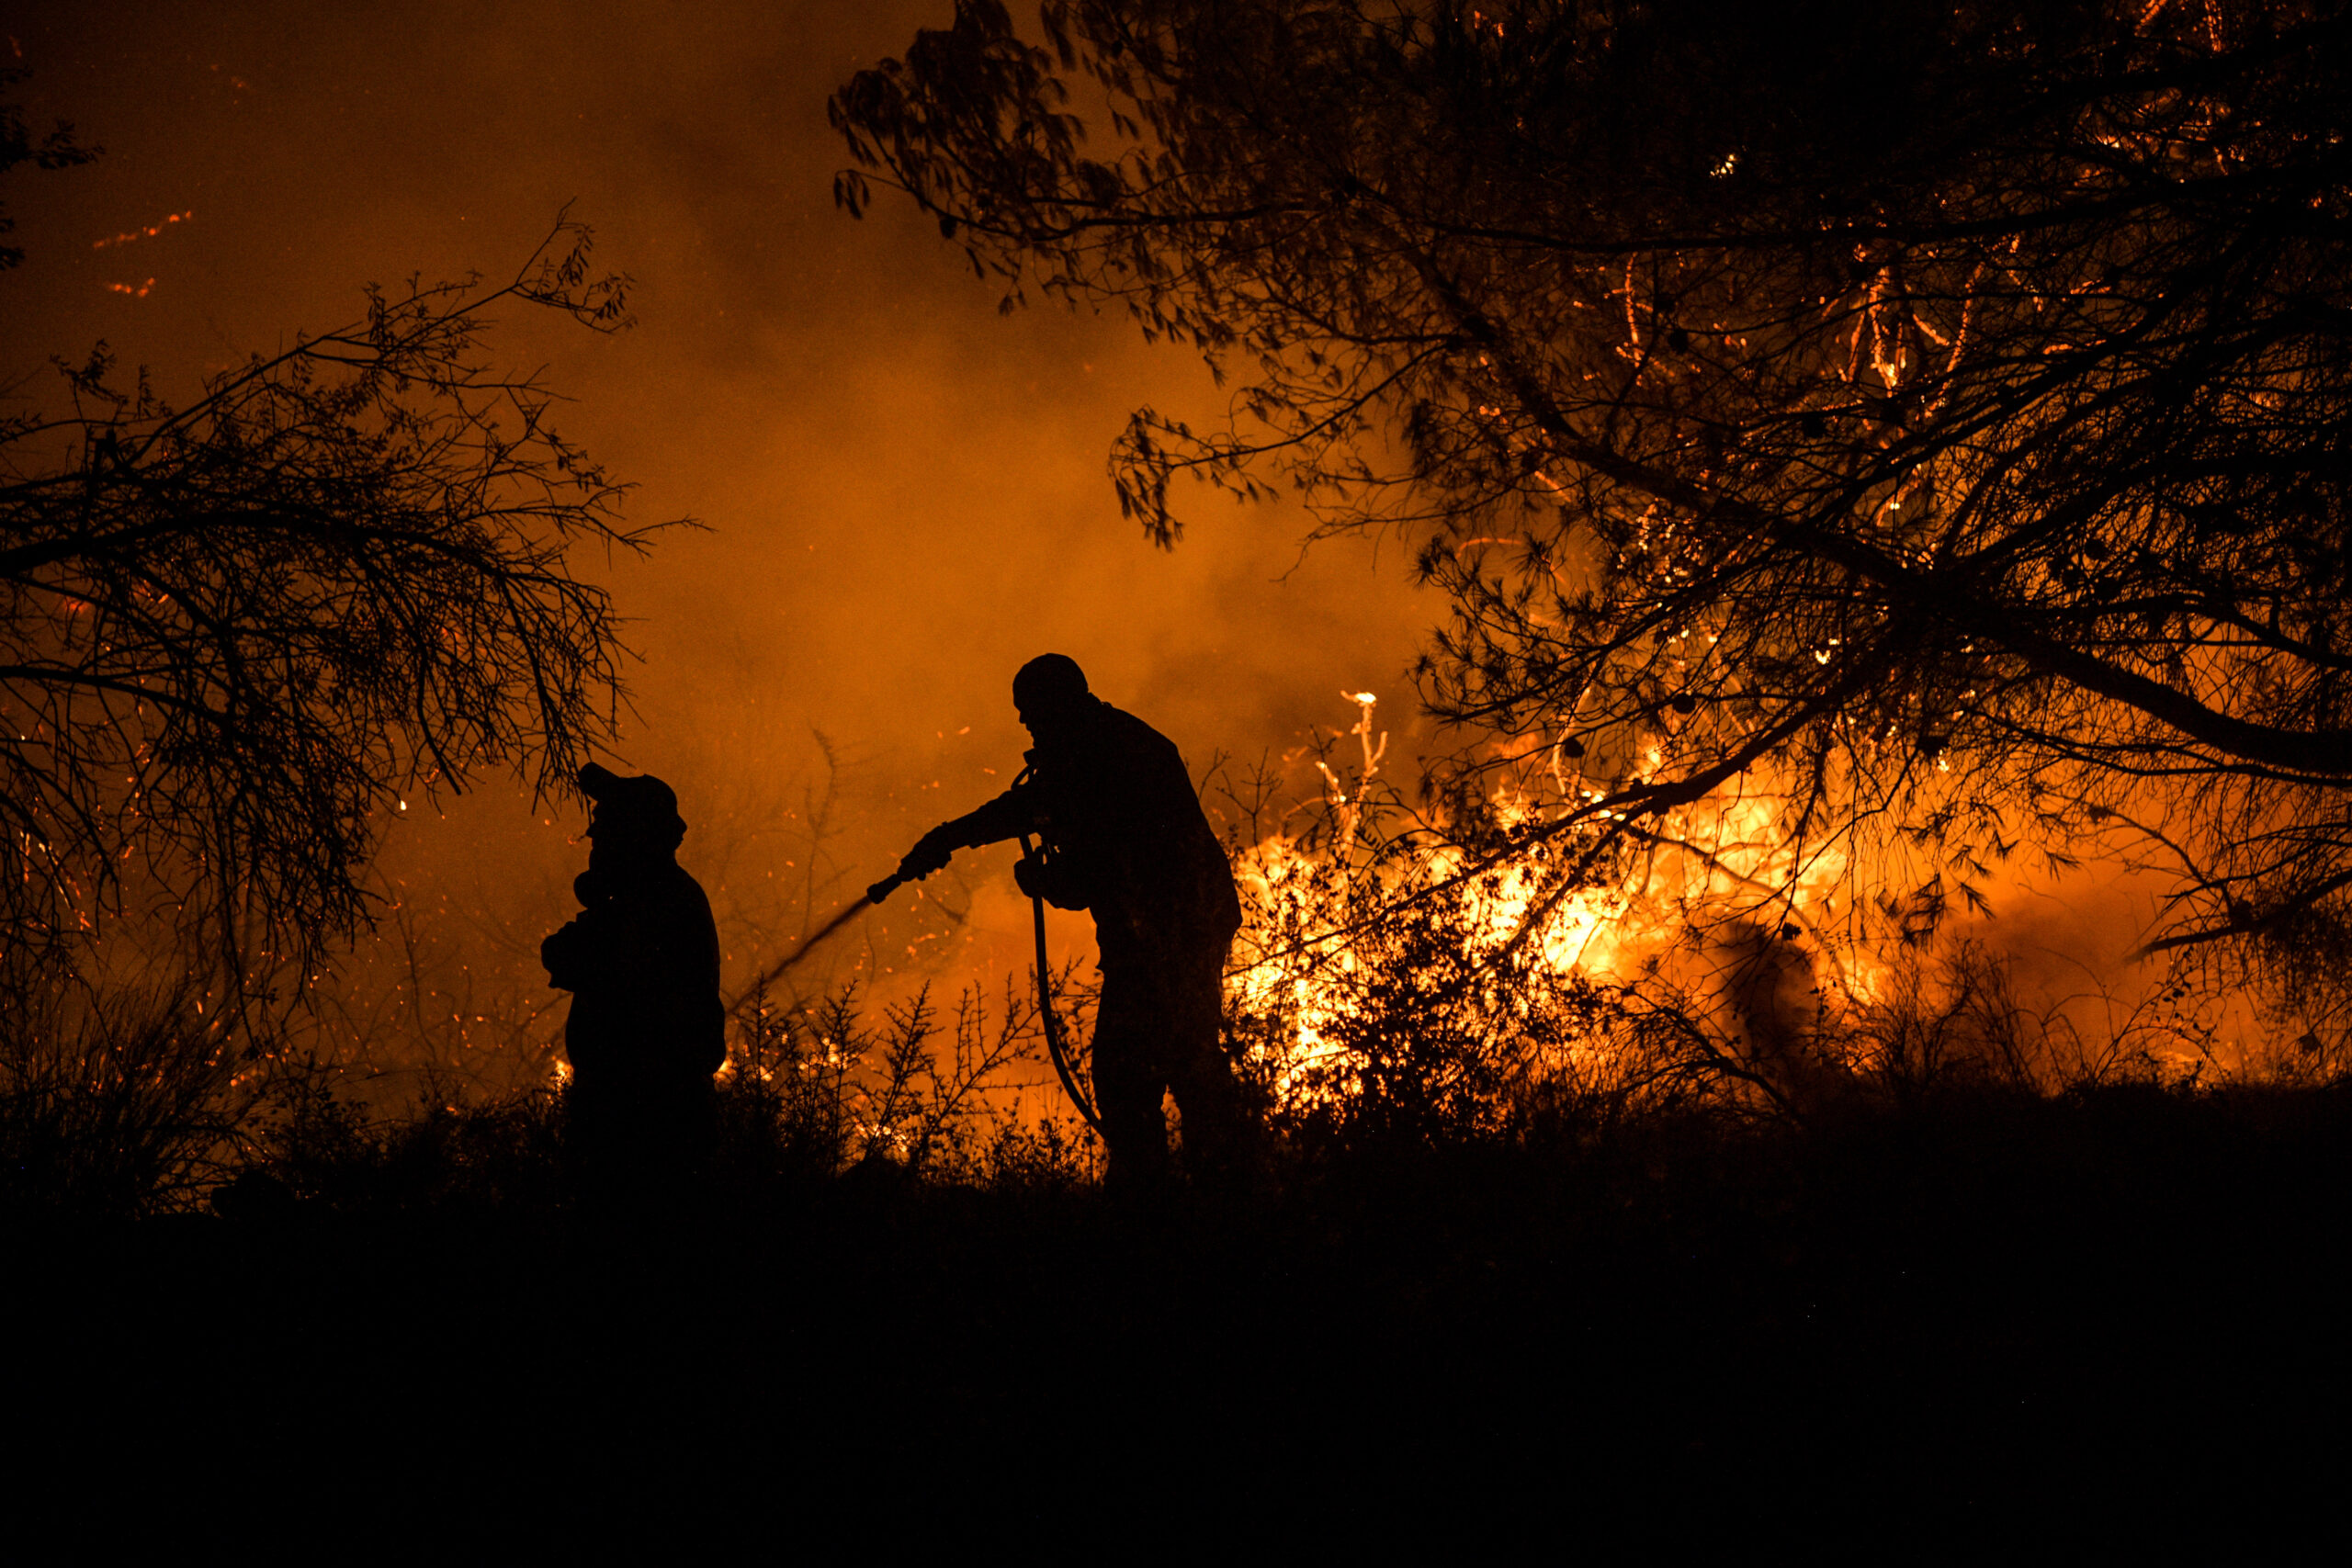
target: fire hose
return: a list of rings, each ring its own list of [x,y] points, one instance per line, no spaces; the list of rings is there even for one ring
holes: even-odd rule
[[[1067,1053],[1052,994],[1046,938],[1044,897],[1034,876],[1031,893],[1039,1012],[1051,1059],[1063,1088],[1087,1125],[1108,1145],[1097,1111],[1078,1084]],[[1023,849],[1023,863],[1043,870],[1045,863],[1041,845],[1033,850],[1030,835],[1024,832],[1020,839]]]
[[[1044,844],[1025,832],[1019,835],[1023,852],[1022,865],[1032,869],[1032,875],[1023,881],[1032,901],[1037,1005],[1050,1058],[1066,1094],[1089,1128],[1101,1139],[1104,1135],[1099,1114],[1076,1077],[1054,1001],[1046,934],[1042,874],[1047,861]],[[870,886],[865,902],[879,906],[895,888],[908,879],[902,872]]]
[[[1046,937],[1044,895],[1034,888],[1043,886],[1033,872],[1031,893],[1038,1009],[1049,1055],[1061,1086],[1089,1128],[1100,1138],[1104,1135],[1097,1110],[1079,1083],[1069,1057],[1054,1002]],[[815,946],[867,907],[881,905],[892,891],[911,878],[902,871],[868,886],[865,896],[803,941],[790,954],[771,967],[736,1006],[782,976]],[[1046,863],[1044,846],[1025,832],[1020,836],[1023,865],[1041,873]]]

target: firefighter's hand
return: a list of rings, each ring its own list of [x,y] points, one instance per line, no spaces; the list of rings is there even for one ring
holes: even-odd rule
[[[1024,858],[1015,863],[1014,874],[1017,886],[1023,895],[1033,898],[1046,897],[1045,881],[1042,863]]]
[[[541,952],[542,964],[549,974],[549,985],[552,988],[573,990],[578,988],[581,939],[576,920],[550,935],[543,942]]]
[[[944,828],[937,828],[926,834],[902,860],[899,868],[899,877],[910,880],[925,877],[947,865],[958,845]]]

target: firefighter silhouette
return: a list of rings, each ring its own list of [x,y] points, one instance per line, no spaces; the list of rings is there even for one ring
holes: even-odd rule
[[[582,912],[543,942],[541,956],[553,987],[574,993],[564,1037],[575,1076],[569,1091],[570,1134],[585,1181],[600,1196],[674,1183],[707,1155],[715,1112],[713,1076],[724,1061],[724,1010],[719,993],[720,955],[714,920],[704,890],[673,857],[685,831],[672,788],[653,776],[621,777],[594,763],[581,770],[579,784],[593,804],[588,869],[573,884]]]
[[[1002,795],[928,832],[900,863],[900,876],[923,876],[945,865],[955,852],[1035,833],[1046,842],[1045,860],[1023,863],[1015,875],[1024,892],[1094,916],[1102,983],[1092,1048],[1092,1077],[1114,1187],[1156,1187],[1167,1175],[1169,1154],[1162,1093],[1172,1093],[1179,1110],[1188,1165],[1212,1178],[1232,1172],[1251,1128],[1238,1081],[1218,1043],[1223,971],[1241,915],[1229,863],[1200,806],[1184,762],[1175,745],[1143,721],[1093,696],[1079,665],[1066,656],[1046,653],[1023,665],[1013,682],[1014,705],[1035,741],[1026,773]]]

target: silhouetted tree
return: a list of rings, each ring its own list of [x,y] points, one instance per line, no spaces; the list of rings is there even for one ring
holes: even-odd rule
[[[220,939],[302,957],[366,918],[357,876],[385,821],[416,791],[461,786],[486,768],[509,764],[538,784],[570,777],[610,719],[620,645],[606,592],[573,576],[570,552],[583,544],[641,549],[648,531],[620,521],[624,488],[557,432],[539,380],[495,369],[481,350],[490,310],[514,302],[560,310],[599,332],[623,325],[623,278],[590,276],[586,230],[563,222],[514,281],[368,288],[364,318],[213,378],[188,407],[170,407],[140,378],[119,388],[104,348],[66,372],[72,412],[0,423],[0,942],[52,947],[133,886],[208,922]]]
[[[1113,457],[1119,501],[1162,544],[1179,536],[1169,484],[1182,472],[1250,496],[1286,478],[1327,527],[1400,527],[1455,610],[1420,670],[1432,712],[1511,740],[1463,757],[1451,783],[1474,816],[1482,771],[1542,756],[1575,773],[1531,832],[1567,844],[1559,887],[1707,792],[1767,774],[1792,833],[1823,836],[1876,823],[1969,878],[2037,826],[2044,845],[2109,832],[2175,864],[2181,889],[2167,942],[2259,933],[2352,887],[2352,642],[2345,622],[2352,421],[2352,158],[2339,108],[2352,93],[2352,11],[2340,0],[1825,0],[1779,6],[1667,0],[1047,0],[1034,45],[992,0],[961,0],[955,23],[848,83],[831,109],[858,162],[909,195],[1007,292],[1123,303],[1149,336],[1188,344],[1239,385],[1229,426],[1203,432],[1142,409]],[[845,173],[835,195],[854,214],[871,199],[867,175]]]

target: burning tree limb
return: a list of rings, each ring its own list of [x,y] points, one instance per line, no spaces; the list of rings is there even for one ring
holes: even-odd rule
[[[56,947],[135,885],[152,887],[164,907],[201,915],[232,952],[251,936],[304,959],[367,917],[357,876],[384,823],[417,792],[462,786],[487,767],[512,766],[540,787],[569,776],[612,717],[621,648],[606,593],[572,575],[568,553],[581,543],[642,550],[649,532],[620,521],[625,489],[555,429],[552,395],[534,378],[497,371],[481,352],[489,312],[503,303],[554,308],[601,332],[624,325],[622,279],[590,276],[586,231],[562,222],[514,281],[368,288],[364,318],[216,377],[189,407],[172,408],[139,381],[119,388],[104,349],[65,373],[74,409],[62,417],[22,416],[0,426],[0,922],[10,945]]]
[[[1163,544],[1179,536],[1169,480],[1183,471],[1249,496],[1284,478],[1329,526],[1403,529],[1456,610],[1420,669],[1430,711],[1507,744],[1464,751],[1449,783],[1469,803],[1537,746],[1578,761],[1559,822],[1655,817],[1753,768],[1790,782],[1789,831],[1877,829],[1964,871],[2014,849],[2027,822],[2055,859],[2085,835],[2136,843],[2118,810],[2153,807],[2198,853],[2199,876],[2260,913],[2337,899],[2352,852],[2352,664],[2342,614],[2352,554],[2352,152],[2339,133],[2352,12],[2341,0],[1966,6],[1822,4],[1768,11],[1681,0],[1634,9],[1572,0],[1368,4],[1363,0],[1049,0],[1035,44],[989,0],[966,0],[954,25],[847,84],[831,111],[859,164],[919,203],[1013,303],[1027,291],[1126,305],[1147,335],[1184,342],[1241,383],[1233,427],[1200,434],[1147,412],[1114,455],[1122,502]],[[2209,899],[2179,907],[2168,939],[2233,939],[2250,928]],[[872,197],[865,173],[837,187],[853,212]]]

